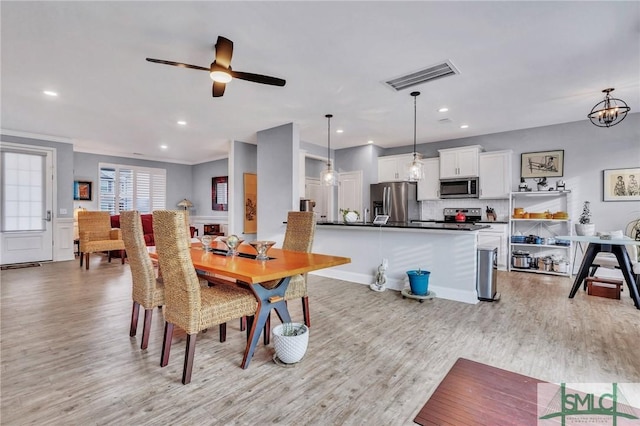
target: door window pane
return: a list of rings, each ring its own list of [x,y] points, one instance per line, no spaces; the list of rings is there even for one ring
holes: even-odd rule
[[[45,167],[44,163],[45,158],[43,155],[2,151],[2,231],[44,231],[44,215]]]

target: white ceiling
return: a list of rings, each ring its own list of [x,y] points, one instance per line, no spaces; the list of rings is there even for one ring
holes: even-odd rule
[[[635,113],[640,107],[640,2],[119,2],[1,2],[1,128],[9,133],[53,136],[72,141],[77,151],[118,155],[194,164],[226,156],[230,139],[256,143],[256,131],[291,122],[299,123],[301,140],[326,147],[327,133],[326,113],[333,113],[332,129],[344,128],[344,134],[331,134],[332,149],[359,146],[370,140],[383,148],[413,144],[413,90],[419,90],[417,140],[424,143],[581,120],[603,96],[601,89],[615,87],[613,95],[626,101]],[[288,82],[283,88],[236,80],[229,83],[223,98],[211,98],[211,80],[206,72],[148,63],[146,56],[208,67],[214,56],[213,45],[220,34],[234,41],[233,70],[283,77]],[[450,60],[461,74],[396,92],[381,82],[446,60]],[[42,95],[44,89],[59,91],[57,99]],[[447,114],[436,112],[441,105],[451,108]],[[182,127],[175,123],[182,118],[189,125]],[[450,124],[437,123],[447,117]]]

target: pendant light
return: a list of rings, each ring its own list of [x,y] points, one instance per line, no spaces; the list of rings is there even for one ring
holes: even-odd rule
[[[330,126],[330,121],[333,116],[332,114],[326,114],[325,116],[328,121],[328,144],[327,165],[327,169],[322,171],[320,177],[322,184],[326,186],[338,186],[338,179],[336,171],[332,169],[330,155],[330,133],[331,135]]]
[[[605,95],[605,99],[594,106],[588,116],[588,117],[593,124],[599,127],[611,127],[621,122],[626,116],[630,109],[624,101],[610,96],[610,92],[614,91],[614,88],[607,88],[602,91]]]
[[[420,92],[415,91],[410,94],[414,99],[414,127],[413,150],[413,161],[409,165],[409,181],[417,181],[423,179],[423,165],[421,161],[417,158],[416,145],[416,137],[417,115],[416,99],[420,94]]]

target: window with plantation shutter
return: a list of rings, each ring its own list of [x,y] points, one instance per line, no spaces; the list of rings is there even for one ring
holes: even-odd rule
[[[101,211],[108,211],[112,214],[117,214],[125,210],[137,210],[143,213],[150,213],[154,210],[166,208],[166,170],[153,168],[108,164],[100,163],[100,186],[99,203]]]

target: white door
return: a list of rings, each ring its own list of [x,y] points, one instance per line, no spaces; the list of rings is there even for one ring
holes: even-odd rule
[[[355,171],[353,172],[339,173],[338,202],[338,209],[348,209],[358,211],[360,214],[360,219],[363,219],[362,198],[362,171]]]
[[[16,144],[2,143],[0,151],[2,168],[0,179],[1,202],[2,206],[0,240],[0,264],[6,264],[53,260],[52,218],[53,212],[53,157],[56,150]]]
[[[328,221],[328,202],[327,204],[328,192],[327,187],[321,185],[320,179],[307,177],[305,180],[305,198],[313,200],[316,203],[314,209],[317,221]]]

